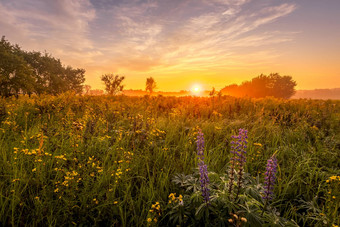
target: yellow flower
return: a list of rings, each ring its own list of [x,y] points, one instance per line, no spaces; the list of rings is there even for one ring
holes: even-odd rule
[[[152,220],[153,219],[149,218],[148,217],[147,222],[151,222]]]
[[[32,169],[32,172],[35,172],[36,170],[36,168]]]
[[[114,201],[114,204],[118,204],[118,201]]]
[[[157,218],[154,218],[154,222],[157,222]]]
[[[262,147],[262,144],[260,143],[254,143],[255,147],[256,146]]]

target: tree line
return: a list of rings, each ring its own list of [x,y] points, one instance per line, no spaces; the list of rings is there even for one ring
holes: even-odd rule
[[[244,81],[241,85],[233,84],[227,86],[221,90],[222,94],[238,97],[250,97],[259,98],[269,96],[273,97],[278,98],[288,99],[295,94],[295,89],[296,83],[291,76],[281,76],[277,73],[272,73],[267,76],[262,74],[254,78],[250,81]]]
[[[70,66],[64,66],[59,59],[54,58],[50,54],[33,51],[24,51],[17,45],[13,45],[2,36],[0,43],[0,97],[18,96],[20,94],[39,94],[49,94],[56,95],[68,91],[73,91],[76,93],[81,93],[83,89],[83,83],[85,80],[85,69],[75,69]]]
[[[123,76],[115,75],[111,73],[112,74],[105,74],[101,76],[101,80],[102,80],[105,86],[105,91],[106,89],[107,94],[111,95],[115,95],[123,91],[124,88],[123,81],[126,78]],[[152,95],[156,88],[156,82],[153,77],[150,77],[146,79],[146,89],[144,89]],[[87,85],[84,86],[87,87]]]

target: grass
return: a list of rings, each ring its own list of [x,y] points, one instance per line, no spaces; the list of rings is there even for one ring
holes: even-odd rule
[[[221,175],[227,173],[229,168],[231,135],[236,135],[240,127],[248,130],[248,141],[246,170],[252,178],[257,178],[262,182],[267,160],[276,152],[279,164],[278,177],[275,188],[275,197],[272,203],[281,216],[302,226],[339,224],[339,210],[340,196],[336,189],[340,181],[325,182],[332,176],[340,176],[340,101],[255,99],[242,99],[229,97],[211,98],[189,97],[106,97],[74,96],[70,93],[58,96],[24,97],[0,100],[0,225],[48,225],[52,226],[77,225],[146,226],[152,204],[159,202],[162,211],[157,221],[148,225],[167,225],[168,197],[170,193],[185,193],[182,188],[172,182],[175,174],[193,174],[197,166],[196,147],[197,131],[202,128],[206,143],[205,156],[209,171]]]

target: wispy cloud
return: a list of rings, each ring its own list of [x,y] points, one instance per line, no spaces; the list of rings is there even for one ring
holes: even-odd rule
[[[25,47],[38,50],[46,50],[61,58],[68,63],[87,68],[91,72],[110,69],[120,72],[147,72],[167,71],[185,72],[195,67],[198,70],[210,70],[214,68],[233,68],[266,63],[277,56],[274,50],[250,50],[246,53],[239,49],[251,47],[259,48],[266,45],[272,45],[291,41],[295,33],[290,32],[266,31],[257,31],[261,26],[272,23],[282,17],[291,13],[296,9],[296,5],[291,3],[278,4],[273,1],[227,0],[203,0],[199,1],[189,0],[158,1],[92,0],[34,0],[30,1],[24,0],[2,0],[0,4],[0,31],[10,39],[18,43],[24,43]],[[256,55],[257,61],[248,60]]]
[[[76,62],[79,57],[85,57],[89,60],[94,56],[99,55],[98,51],[94,49],[93,41],[88,38],[90,32],[89,27],[89,23],[95,19],[95,9],[92,8],[90,2],[86,0],[78,0],[70,1],[68,0],[32,1],[19,0],[15,1],[6,0],[0,3],[1,26],[7,27],[4,35],[8,36],[12,40],[19,43],[24,43],[26,47],[38,50],[45,49],[50,51],[55,55]]]

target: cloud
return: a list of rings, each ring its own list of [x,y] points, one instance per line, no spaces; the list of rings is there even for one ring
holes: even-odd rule
[[[67,0],[31,1],[20,0],[16,1],[5,1],[0,4],[0,12],[5,12],[2,17],[6,17],[6,20],[0,21],[7,21],[6,25],[0,25],[8,28],[5,35],[12,41],[25,44],[25,48],[33,49],[41,51],[45,49],[58,57],[70,59],[76,63],[76,59],[71,59],[80,56],[84,59],[90,59],[97,51],[93,49],[93,42],[88,38],[89,28],[89,23],[95,19],[95,10],[91,8],[91,4],[88,0],[69,1]]]
[[[269,61],[278,55],[273,51],[264,51],[252,49],[245,53],[245,48],[259,48],[266,45],[272,45],[292,41],[295,33],[290,32],[264,31],[256,31],[259,27],[272,23],[282,17],[291,13],[296,9],[296,5],[288,3],[279,4],[269,1],[261,0],[254,2],[247,0],[203,0],[199,1],[187,0],[160,1],[138,0],[129,1],[119,0],[112,1],[108,0],[42,0],[3,0],[0,4],[0,29],[8,38],[12,42],[23,44],[25,49],[47,50],[68,64],[88,68],[92,71],[97,68],[131,72],[153,72],[169,70],[184,71],[190,70],[195,67],[199,70],[211,70],[215,68],[223,68],[244,67],[256,63],[248,59],[257,56],[256,64]]]

